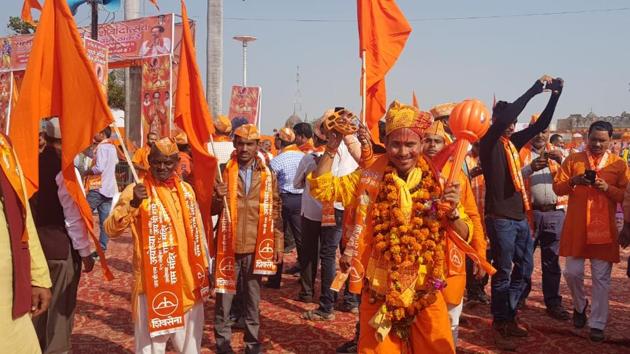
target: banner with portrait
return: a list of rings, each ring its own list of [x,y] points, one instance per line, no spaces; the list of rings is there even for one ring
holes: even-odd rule
[[[171,99],[172,86],[171,75],[171,55],[164,55],[142,59],[142,65],[141,116],[143,141],[148,132],[155,132],[161,137],[170,136],[172,118]]]
[[[3,133],[8,134],[9,119],[10,115],[12,95],[13,91],[13,72],[1,72],[0,75],[0,129]]]
[[[230,120],[240,117],[246,118],[250,124],[258,125],[258,121],[260,112],[261,94],[261,87],[247,87],[235,85],[232,87],[229,112],[228,116]]]
[[[88,59],[92,62],[97,78],[99,82],[104,93],[107,94],[108,74],[108,48],[102,43],[98,41],[93,40],[89,38],[84,38],[84,43]]]

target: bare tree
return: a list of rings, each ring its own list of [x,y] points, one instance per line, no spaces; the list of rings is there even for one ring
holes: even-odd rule
[[[223,0],[208,0],[207,19],[207,64],[206,87],[206,93],[208,102],[213,115],[217,115],[222,113],[222,99],[223,77]]]

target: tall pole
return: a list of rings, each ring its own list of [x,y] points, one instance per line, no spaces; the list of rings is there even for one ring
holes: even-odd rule
[[[367,87],[366,55],[366,51],[364,49],[361,54],[362,62],[361,74],[362,82],[361,92],[362,98],[362,103],[361,120],[362,124],[366,125],[366,117]]]
[[[206,95],[211,110],[214,115],[222,114],[223,67],[223,0],[208,0],[207,13],[207,43],[206,58],[207,62],[206,83]]]
[[[243,71],[243,77],[242,84],[244,87],[247,86],[247,51],[248,43],[256,40],[256,37],[251,36],[239,35],[241,36],[236,36],[232,38],[242,43]]]
[[[92,0],[90,1],[91,9],[91,37],[94,41],[98,40],[98,4],[96,0]]]
[[[125,69],[125,129],[126,137],[139,146],[142,139],[140,116],[141,111],[140,107],[141,73],[141,68],[137,66]],[[140,17],[140,0],[124,0],[124,19],[127,20],[135,19]]]
[[[243,69],[243,78],[242,83],[243,87],[246,87],[247,85],[247,41],[246,43],[244,40],[242,49]]]

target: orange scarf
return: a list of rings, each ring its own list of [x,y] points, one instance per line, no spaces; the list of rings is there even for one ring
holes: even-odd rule
[[[216,293],[236,294],[236,279],[234,271],[235,252],[234,239],[238,217],[237,196],[239,165],[234,154],[227,165],[223,175],[228,185],[228,200],[231,225],[227,217],[228,210],[224,209],[219,220],[219,226],[217,236],[217,270],[215,274]],[[273,180],[271,172],[258,157],[255,163],[260,173],[259,218],[256,245],[256,252],[254,258],[253,274],[268,275],[275,274],[277,269],[273,260],[275,247],[273,211]]]
[[[292,144],[285,147],[281,150],[281,154],[282,153],[290,151],[294,151],[301,152],[303,151],[295,144]]]
[[[504,137],[501,137],[500,140],[503,145],[510,172],[511,178],[516,191],[521,193],[525,210],[528,212],[531,210],[531,206],[529,200],[525,187],[521,171],[520,157],[518,152],[510,140]]]
[[[485,182],[483,174],[477,176],[472,178],[469,176],[472,189],[475,199],[481,218],[483,224],[485,209]],[[468,171],[470,171],[479,165],[479,159],[469,155],[466,158],[466,162]]]
[[[142,274],[147,303],[149,332],[152,337],[178,331],[184,327],[183,294],[183,273],[178,251],[178,239],[174,223],[181,222],[173,210],[167,209],[162,201],[173,197],[163,188],[157,188],[155,182],[152,177],[146,176],[144,182],[150,195],[140,206],[142,261]],[[203,252],[203,234],[201,220],[193,190],[176,178],[173,184],[179,202],[182,209],[188,250],[188,260],[195,275],[193,292],[196,299],[205,300],[209,294],[209,288]]]
[[[307,142],[299,146],[299,150],[307,154],[312,152],[316,150],[315,149],[313,142],[313,138],[309,139],[308,138]]]
[[[609,203],[608,199],[604,193],[588,185],[587,190],[586,225],[586,240],[587,244],[610,244],[613,240],[610,230],[610,216]],[[607,166],[610,152],[606,151],[597,161],[593,155],[587,150],[586,153],[589,164],[589,168],[596,171],[597,173]]]
[[[521,150],[519,154],[521,165],[525,166],[529,164],[533,161],[532,155],[533,147],[529,142]],[[548,167],[553,178],[560,169],[560,164],[554,160],[548,158]],[[568,204],[568,196],[557,196],[556,206],[565,209]],[[524,180],[525,186],[528,193],[528,196],[531,200],[531,192],[529,178]],[[549,144],[546,144],[544,151],[551,151],[553,147]]]

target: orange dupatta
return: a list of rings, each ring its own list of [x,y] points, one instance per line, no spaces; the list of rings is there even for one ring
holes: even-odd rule
[[[0,133],[0,143],[1,161],[0,165],[21,203],[22,215],[23,220],[26,220],[26,209],[28,206],[26,192],[21,181],[20,176],[22,172],[21,168],[18,163],[17,157],[7,138],[4,134]],[[29,240],[28,228],[25,226],[22,233],[21,241],[25,243]]]
[[[147,300],[148,326],[151,337],[175,332],[184,328],[183,293],[183,275],[181,261],[178,256],[178,238],[174,233],[175,229],[174,222],[181,222],[173,212],[164,206],[161,200],[166,200],[171,197],[162,188],[156,188],[156,183],[151,176],[146,176],[144,182],[151,196],[140,206],[142,261],[144,290]],[[188,252],[188,260],[194,273],[194,294],[196,298],[204,300],[209,296],[209,288],[203,252],[203,233],[197,206],[193,191],[176,177],[175,182],[176,191],[183,213]]]
[[[613,242],[610,230],[610,217],[609,213],[608,200],[604,193],[588,185],[587,194],[586,219],[586,244],[609,244]],[[589,163],[589,168],[598,172],[608,165],[609,151],[607,151],[597,160],[592,156],[590,152],[586,151],[587,158]]]
[[[519,154],[518,152],[510,140],[501,136],[500,140],[503,146],[510,171],[512,181],[516,191],[521,193],[524,207],[530,228],[530,233],[533,237],[534,228],[532,223],[533,221],[531,206],[528,195],[522,175],[521,168],[522,168]]]
[[[236,279],[234,271],[235,252],[234,237],[236,233],[236,220],[238,220],[237,195],[239,166],[235,155],[233,154],[224,171],[224,179],[228,184],[228,201],[231,220],[228,221],[227,215],[228,211],[224,209],[219,219],[219,225],[217,235],[217,270],[215,274],[216,293],[231,294],[236,294]],[[270,275],[275,274],[277,269],[273,259],[275,247],[275,241],[273,231],[274,226],[273,213],[273,181],[271,173],[268,168],[260,159],[256,158],[256,165],[260,170],[261,185],[260,189],[258,229],[254,259],[253,274]]]

